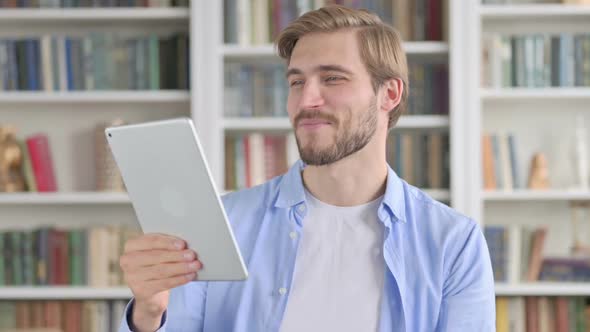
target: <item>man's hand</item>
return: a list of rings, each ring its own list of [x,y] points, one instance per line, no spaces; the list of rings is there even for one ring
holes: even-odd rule
[[[155,331],[159,328],[163,314],[168,306],[169,296],[169,290],[175,287],[183,285],[194,279],[202,264],[198,260],[195,252],[186,248],[186,241],[172,236],[160,234],[146,234],[139,237],[126,241],[124,252],[120,259],[120,265],[123,271],[125,280],[132,292],[135,300],[132,316],[132,324],[136,330],[140,332]]]

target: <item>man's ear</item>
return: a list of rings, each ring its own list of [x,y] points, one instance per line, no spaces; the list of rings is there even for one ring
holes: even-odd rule
[[[381,88],[383,92],[381,98],[381,110],[388,112],[395,108],[401,102],[401,98],[403,93],[404,86],[402,80],[398,78],[394,79],[391,79],[384,82]]]

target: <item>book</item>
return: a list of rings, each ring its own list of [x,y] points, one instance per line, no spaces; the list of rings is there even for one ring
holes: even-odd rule
[[[37,191],[42,192],[57,192],[57,186],[54,169],[52,154],[49,143],[49,137],[45,134],[36,134],[27,137],[26,142],[35,180]]]
[[[532,240],[531,253],[529,262],[528,266],[529,266],[527,274],[527,281],[535,281],[539,279],[540,274],[542,266],[543,254],[544,247],[545,241],[547,234],[547,227],[542,227],[535,230]]]

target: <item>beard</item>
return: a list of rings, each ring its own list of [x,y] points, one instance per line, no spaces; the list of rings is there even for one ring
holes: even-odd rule
[[[377,117],[376,96],[371,102],[367,111],[361,113],[358,117],[358,124],[355,129],[352,126],[352,113],[350,109],[347,111],[347,115],[341,122],[328,115],[320,115],[320,111],[302,111],[296,118],[294,122],[296,126],[300,119],[307,118],[323,118],[329,120],[337,129],[334,145],[322,148],[313,140],[306,145],[308,146],[302,146],[300,138],[296,135],[296,140],[301,160],[307,165],[320,166],[332,164],[360,150],[366,146],[375,134],[378,121]]]

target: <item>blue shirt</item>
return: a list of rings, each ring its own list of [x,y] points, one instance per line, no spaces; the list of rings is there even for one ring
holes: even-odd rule
[[[493,274],[488,249],[481,230],[477,223],[432,198],[399,178],[392,169],[388,168],[386,190],[378,210],[378,217],[385,227],[383,250],[386,265],[384,287],[380,315],[379,331],[432,331],[495,332],[495,300]],[[175,332],[278,331],[287,305],[300,236],[290,237],[291,232],[301,233],[307,210],[301,172],[305,166],[300,160],[285,174],[256,187],[223,196],[223,203],[249,273],[248,280],[237,282],[192,282],[171,290],[170,301],[159,331]],[[127,321],[133,301],[129,305],[119,331],[130,331]]]

